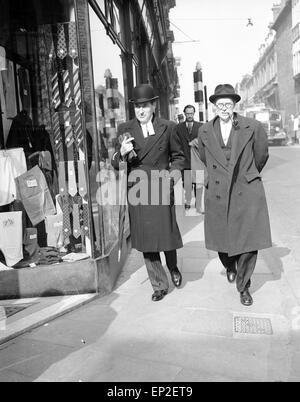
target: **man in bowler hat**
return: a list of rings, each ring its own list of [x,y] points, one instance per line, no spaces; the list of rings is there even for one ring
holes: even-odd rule
[[[175,287],[181,286],[182,277],[177,265],[177,249],[183,246],[180,232],[176,220],[174,200],[174,181],[178,180],[184,167],[184,156],[179,138],[175,130],[176,124],[158,117],[155,113],[157,97],[149,84],[140,84],[133,89],[133,99],[130,101],[134,103],[135,118],[120,125],[118,129],[118,135],[121,140],[112,159],[112,164],[115,169],[119,169],[119,162],[127,162],[128,180],[128,201],[131,235],[132,247],[142,252],[144,257],[150,281],[154,291],[152,301],[159,301],[168,293],[169,283],[160,258],[160,252],[164,252],[168,269]],[[130,192],[138,182],[129,178],[141,175],[147,179],[141,179],[139,183],[143,191],[146,187],[149,191],[147,203],[143,202],[137,203],[131,201]],[[174,180],[168,177],[169,189],[169,203],[162,202],[162,192],[166,190],[166,186],[156,186],[158,182],[154,177],[162,171],[169,173],[174,173]],[[158,190],[157,198],[158,202],[153,202],[153,192]]]
[[[234,112],[235,105],[241,99],[230,84],[220,84],[215,88],[215,92],[209,99],[215,106],[216,114],[215,118],[201,127],[198,136],[200,157],[207,169],[207,176],[205,182],[205,237],[206,247],[211,250],[217,251],[220,259],[227,272],[227,278],[230,283],[236,281],[237,290],[239,291],[241,303],[246,306],[252,305],[253,301],[249,291],[251,283],[251,277],[254,271],[257,259],[258,251],[272,246],[269,218],[268,211],[261,173],[268,159],[268,148],[267,135],[261,123],[254,119],[246,118]]]

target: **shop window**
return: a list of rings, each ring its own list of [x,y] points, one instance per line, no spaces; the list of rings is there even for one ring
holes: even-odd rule
[[[65,261],[73,261],[92,256],[94,232],[91,220],[87,173],[88,165],[88,145],[82,119],[83,104],[79,65],[79,50],[77,44],[77,36],[73,1],[52,0],[45,5],[40,2],[31,2],[25,10],[20,2],[6,2],[8,15],[15,15],[9,38],[0,35],[0,98],[2,115],[1,124],[4,140],[0,154],[0,174],[1,180],[0,203],[0,225],[7,222],[7,234],[11,236],[14,228],[15,237],[9,239],[15,248],[13,258],[8,255],[4,249],[0,255],[0,261],[10,266],[21,268],[31,265],[48,265]]]
[[[110,163],[112,157],[115,150],[117,139],[117,131],[119,124],[125,121],[126,115],[124,92],[124,84],[123,69],[121,57],[121,51],[117,45],[112,42],[101,22],[90,6],[90,16],[91,38],[93,65],[97,130],[96,135],[99,141],[98,157],[94,161],[91,172],[92,194],[94,217],[99,220],[96,215],[101,214],[100,225],[96,229],[96,235],[99,240],[98,242],[104,244],[104,250],[105,254],[109,254],[111,249],[119,239],[120,233],[127,230],[129,226],[127,213],[117,205],[119,178]],[[126,223],[125,228],[121,225],[120,215],[124,212],[126,216]],[[97,159],[100,161],[97,165]]]

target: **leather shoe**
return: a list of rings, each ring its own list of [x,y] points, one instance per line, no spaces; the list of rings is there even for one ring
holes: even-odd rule
[[[237,272],[232,270],[227,270],[226,275],[227,273],[227,279],[229,283],[233,283],[234,282],[236,278]]]
[[[176,269],[175,269],[170,272],[172,281],[175,286],[176,287],[180,287],[180,286],[182,282],[182,276],[179,270],[178,269],[177,267]]]
[[[253,304],[253,300],[251,295],[250,294],[248,289],[246,289],[242,292],[240,292],[240,299],[242,304],[246,306],[251,306]]]
[[[189,210],[191,207],[189,204],[185,204],[185,210]]]
[[[168,292],[167,290],[157,290],[153,293],[152,297],[152,301],[159,301],[163,299],[165,295],[166,296]]]

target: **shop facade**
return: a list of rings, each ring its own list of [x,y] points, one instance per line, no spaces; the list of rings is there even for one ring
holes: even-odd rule
[[[0,294],[2,298],[82,293],[106,292],[112,289],[130,249],[130,234],[126,207],[119,206],[122,179],[111,169],[110,160],[116,146],[118,125],[134,115],[129,101],[133,85],[146,81],[153,85],[160,97],[159,108],[161,116],[169,119],[178,86],[176,70],[171,46],[172,38],[168,18],[169,8],[175,6],[175,1],[118,0],[54,0],[47,2],[40,0],[11,0],[1,2],[0,29],[0,179],[1,183],[0,198],[0,268]]]

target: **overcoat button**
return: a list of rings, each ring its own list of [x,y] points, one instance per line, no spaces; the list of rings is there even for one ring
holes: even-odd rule
[[[221,196],[219,195],[216,196],[217,199],[221,199]]]
[[[216,184],[220,184],[220,183],[217,179]]]
[[[213,165],[213,169],[216,169],[218,167],[215,165]]]
[[[244,193],[240,192],[237,194],[241,196],[241,195]]]

